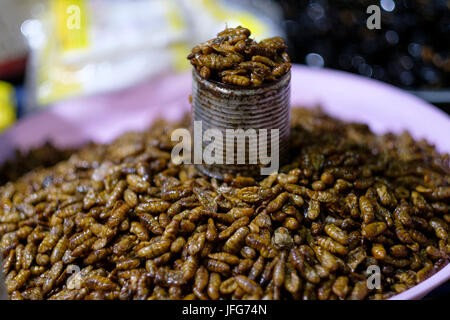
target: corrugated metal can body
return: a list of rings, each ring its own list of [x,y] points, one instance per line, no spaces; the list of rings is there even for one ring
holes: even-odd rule
[[[261,172],[261,167],[267,167],[267,164],[261,164],[259,156],[256,164],[250,161],[248,156],[252,151],[259,155],[260,143],[250,143],[248,138],[244,149],[238,147],[236,139],[234,154],[235,161],[231,164],[226,162],[226,143],[227,129],[235,130],[240,129],[246,131],[253,128],[260,135],[262,129],[267,129],[267,141],[268,149],[267,155],[271,157],[271,129],[278,129],[279,134],[278,145],[280,163],[288,152],[290,132],[290,82],[291,76],[290,71],[277,81],[257,87],[242,88],[204,79],[194,69],[193,74],[192,101],[192,129],[194,125],[194,121],[201,122],[202,128],[202,137],[207,129],[216,129],[222,133],[224,141],[213,141],[224,148],[223,164],[205,164],[196,164],[197,168],[206,175],[220,179],[227,173],[238,175],[259,177]],[[237,156],[245,152],[245,164],[238,164]],[[212,142],[202,139],[202,151]]]

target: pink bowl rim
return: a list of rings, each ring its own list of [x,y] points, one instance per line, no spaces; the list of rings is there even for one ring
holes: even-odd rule
[[[390,131],[399,132],[403,129],[409,129],[415,139],[426,138],[434,143],[440,152],[450,152],[450,117],[440,110],[420,99],[402,90],[388,84],[345,72],[326,69],[318,69],[295,65],[292,69],[291,98],[292,105],[300,105],[310,107],[321,104],[326,112],[343,120],[367,122],[375,133]],[[52,132],[50,127],[45,133],[28,131],[36,125],[40,130],[45,128],[40,123],[54,117],[62,117],[66,120],[75,118],[74,122],[83,125],[79,117],[88,115],[92,118],[108,113],[108,104],[114,104],[116,100],[123,98],[123,105],[131,105],[128,101],[141,102],[148,92],[154,95],[168,96],[178,92],[178,99],[174,102],[177,106],[172,108],[177,112],[190,110],[188,103],[180,98],[190,93],[190,73],[163,76],[160,80],[153,80],[140,86],[115,93],[108,93],[91,97],[78,98],[56,104],[53,108],[33,114],[22,119],[0,136],[0,164],[15,147],[24,150],[42,143],[47,136],[51,136],[57,146],[63,147],[66,138],[70,146],[76,145],[88,138],[100,143],[110,141],[119,131],[112,131],[100,136],[96,136],[99,130],[86,131],[86,136],[78,137],[59,136],[61,132]],[[394,296],[389,300],[399,300],[420,299],[432,290],[450,279],[450,263],[429,278],[408,290]],[[122,132],[132,129],[142,130],[150,123],[136,119],[123,126]],[[155,118],[154,114],[163,111],[151,106],[147,106],[149,110],[143,115]],[[390,117],[373,120],[381,115],[390,115],[399,119],[400,125],[389,123]],[[352,108],[357,108],[365,112],[354,113]],[[172,110],[169,118],[177,118]],[[141,115],[138,109],[136,115]],[[166,88],[170,83],[171,89]]]

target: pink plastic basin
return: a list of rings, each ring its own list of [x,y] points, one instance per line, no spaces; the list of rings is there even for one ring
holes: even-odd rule
[[[89,141],[107,143],[125,131],[146,129],[158,116],[173,120],[180,119],[184,113],[190,110],[188,99],[191,89],[190,73],[179,75],[166,75],[124,91],[76,99],[59,103],[52,108],[26,117],[0,137],[0,163],[11,156],[16,148],[23,150],[38,146],[46,141],[50,141],[60,147],[73,147]],[[431,105],[390,85],[343,72],[294,66],[292,71],[291,98],[293,106],[315,107],[320,104],[326,112],[340,119],[367,123],[374,132],[380,134],[388,131],[399,133],[403,130],[408,130],[416,140],[424,138],[435,145],[440,152],[450,152],[450,117]],[[420,299],[433,289],[450,279],[450,263],[431,277],[414,287],[391,299]]]

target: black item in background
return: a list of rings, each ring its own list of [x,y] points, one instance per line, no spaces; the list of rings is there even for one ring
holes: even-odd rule
[[[414,90],[447,89],[450,93],[450,2],[443,0],[331,0],[276,0],[283,10],[284,16],[283,26],[287,35],[292,62],[327,67],[352,72],[387,82],[405,89]],[[367,7],[374,4],[381,7],[381,30],[369,30],[365,24],[370,14],[366,13]],[[388,10],[392,9],[392,3],[394,7],[391,12],[382,9]]]
[[[448,300],[450,297],[450,281],[447,281],[446,283],[440,286],[432,291],[424,297],[424,299],[429,300],[439,299],[440,300]]]

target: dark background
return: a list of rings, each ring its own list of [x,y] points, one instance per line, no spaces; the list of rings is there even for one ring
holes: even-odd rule
[[[386,82],[410,91],[450,113],[450,1],[445,0],[285,0],[275,0],[282,8],[283,18],[282,25],[287,35],[290,55],[294,62],[342,70],[358,74]],[[369,16],[366,12],[367,7],[374,4],[381,8],[381,30],[368,30],[366,23]]]
[[[286,34],[291,58],[296,63],[341,70],[383,81],[404,89],[435,105],[450,114],[450,0],[271,0],[281,7],[282,17],[280,23]],[[369,30],[366,25],[369,15],[366,9],[371,5],[377,5],[381,10],[381,29]],[[0,74],[0,80],[6,80],[16,85],[19,103],[18,115],[21,116],[21,99],[24,76],[19,72],[7,77]],[[24,67],[26,60],[19,60],[13,65],[19,69]],[[248,0],[257,6],[259,0]]]

